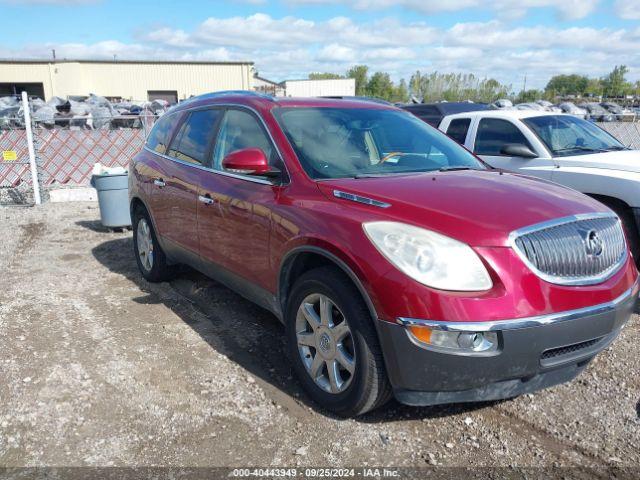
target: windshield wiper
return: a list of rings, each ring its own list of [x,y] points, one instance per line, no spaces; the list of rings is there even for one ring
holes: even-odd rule
[[[631,150],[631,148],[624,146],[612,146],[602,150],[605,151],[618,151],[627,150]]]
[[[574,146],[572,147],[567,147],[559,149],[557,149],[553,152],[557,153],[571,151],[581,151],[598,153],[599,152],[603,152],[607,150],[600,149],[596,149],[587,147],[579,146]]]
[[[447,167],[442,167],[437,170],[440,172],[458,171],[469,170],[478,170],[478,169],[466,166],[445,166]]]

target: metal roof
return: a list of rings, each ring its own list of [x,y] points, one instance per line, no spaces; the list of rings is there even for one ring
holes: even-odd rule
[[[167,60],[123,60],[119,59],[115,60],[103,59],[102,60],[96,59],[30,59],[23,58],[19,59],[6,59],[0,59],[0,64],[16,63],[29,64],[29,63],[40,64],[69,63],[89,63],[93,64],[97,63],[114,64],[186,64],[209,65],[253,65],[254,61],[211,61]]]

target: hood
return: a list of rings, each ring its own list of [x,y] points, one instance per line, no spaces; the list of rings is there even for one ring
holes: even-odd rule
[[[556,157],[553,159],[562,167],[566,167],[571,166],[578,167],[597,168],[622,171],[635,172],[640,172],[640,150],[623,150],[619,151],[614,151],[570,156]]]
[[[325,195],[333,201],[367,209],[371,214],[371,220],[387,220],[403,222],[423,227],[443,234],[473,246],[506,246],[509,234],[514,230],[549,220],[582,213],[607,212],[607,208],[594,200],[580,193],[553,183],[515,174],[493,171],[460,171],[425,173],[416,175],[353,179],[335,179],[318,182],[318,186]],[[390,204],[388,208],[366,205],[335,197],[334,190],[355,194]]]

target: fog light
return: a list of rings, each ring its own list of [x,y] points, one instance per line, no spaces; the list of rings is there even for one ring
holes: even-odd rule
[[[468,349],[472,349],[476,348],[481,345],[484,339],[483,333],[468,333],[460,333],[457,340],[458,344],[461,348]]]
[[[425,348],[431,348],[437,350],[449,351],[449,353],[468,354],[496,351],[498,348],[498,336],[496,332],[461,332],[440,330],[424,326],[419,326],[413,325],[408,327],[408,331],[414,342]]]

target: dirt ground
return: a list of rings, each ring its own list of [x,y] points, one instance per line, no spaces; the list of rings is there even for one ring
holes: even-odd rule
[[[113,233],[101,228],[97,204],[49,204],[35,208],[0,208],[0,466],[346,466],[522,466],[640,467],[640,323],[635,315],[618,340],[589,366],[575,382],[509,401],[446,407],[412,408],[394,403],[355,420],[341,420],[323,411],[306,397],[293,377],[283,346],[283,329],[275,317],[200,274],[188,270],[172,283],[149,284],[139,275],[132,252],[132,232]]]

